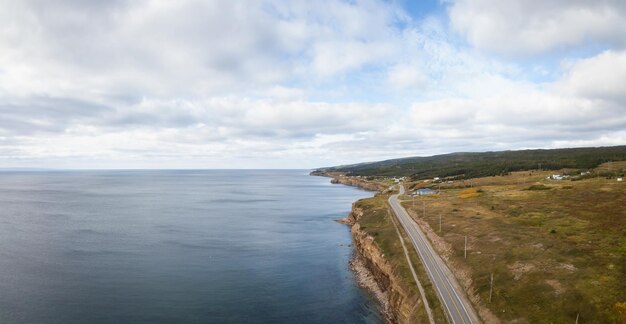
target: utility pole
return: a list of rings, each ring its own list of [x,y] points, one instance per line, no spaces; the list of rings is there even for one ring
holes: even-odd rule
[[[411,164],[411,180],[414,180],[415,172],[415,164]],[[417,190],[416,189],[415,194],[411,195],[413,198],[412,203],[413,207],[412,205],[413,210],[415,210],[415,195],[417,194]],[[415,189],[416,185],[417,184],[413,184],[413,189]],[[417,215],[417,211],[415,214]],[[409,193],[411,192],[410,190]]]
[[[491,303],[492,297],[493,281],[493,272],[491,273],[490,288],[489,299],[489,303]]]
[[[439,218],[439,231],[441,234],[442,230],[442,216],[440,213]]]
[[[464,255],[465,260],[467,256],[467,235],[465,235],[465,240]]]
[[[578,324],[579,317],[579,313],[577,313],[577,315],[576,319],[575,324]]]
[[[412,195],[412,209],[415,209],[415,195],[416,193]],[[413,179],[414,173],[414,165],[412,165],[412,171],[411,178],[409,179],[413,180],[414,178]],[[415,189],[415,183],[413,188]],[[409,192],[410,194],[410,191]]]

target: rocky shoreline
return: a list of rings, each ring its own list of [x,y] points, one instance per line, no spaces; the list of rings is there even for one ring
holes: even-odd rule
[[[331,183],[336,184],[342,184],[359,188],[366,190],[375,192],[380,191],[387,189],[387,186],[383,185],[383,184],[365,180],[360,178],[350,177],[346,176],[342,173],[319,171],[311,171],[310,175],[326,177],[331,178]]]
[[[358,285],[368,290],[379,304],[380,309],[388,322],[393,323],[393,318],[394,318],[389,301],[389,297],[387,293],[381,289],[373,274],[367,267],[363,256],[357,253],[355,253],[350,262],[350,269],[354,272]]]
[[[349,218],[351,219],[351,230],[355,248],[355,256],[354,260],[358,282],[371,291],[378,300],[388,323],[415,323],[414,317],[416,309],[421,306],[421,300],[416,296],[410,293],[406,282],[394,272],[395,267],[391,264],[379,247],[375,239],[362,229],[358,219],[366,212],[354,204]]]
[[[379,304],[380,309],[385,318],[387,323],[414,323],[413,317],[415,310],[421,303],[420,299],[410,294],[404,281],[394,273],[394,268],[386,258],[376,243],[374,238],[362,229],[358,221],[365,211],[358,207],[356,203],[353,203],[352,212],[346,217],[335,221],[350,226],[355,250],[354,254],[350,263],[350,268],[354,273],[358,284],[369,291]],[[346,176],[342,174],[319,171],[313,171],[310,175],[329,177],[332,183],[348,185],[375,192],[381,192],[387,189],[386,185],[357,178]]]

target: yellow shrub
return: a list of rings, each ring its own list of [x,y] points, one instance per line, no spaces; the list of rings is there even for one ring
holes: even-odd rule
[[[478,192],[478,189],[474,188],[467,188],[469,189],[465,189],[460,192],[459,193],[459,197],[464,199],[476,197],[480,195],[480,192]]]
[[[626,302],[620,302],[622,303],[617,303],[615,304],[615,308],[618,314],[618,319],[619,323],[626,323]]]

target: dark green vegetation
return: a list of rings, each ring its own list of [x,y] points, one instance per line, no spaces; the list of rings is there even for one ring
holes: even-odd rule
[[[375,162],[326,168],[319,170],[344,172],[348,175],[357,176],[409,176],[415,179],[425,179],[434,177],[464,179],[508,174],[513,171],[540,169],[547,170],[556,170],[565,168],[581,170],[592,169],[605,162],[612,161],[626,160],[626,146],[615,146],[613,147],[579,148],[540,150],[529,150],[471,153],[455,153],[425,157],[413,157]]]

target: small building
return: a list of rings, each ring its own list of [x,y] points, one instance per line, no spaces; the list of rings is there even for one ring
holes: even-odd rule
[[[622,179],[624,178],[620,177],[616,179],[618,180],[617,181],[621,182],[624,180]]]
[[[429,188],[420,188],[415,191],[415,195],[420,195],[418,196],[426,195],[430,195],[435,194],[437,193],[433,190]]]
[[[564,180],[570,177],[567,175],[554,174],[550,176],[546,179],[557,180]]]

